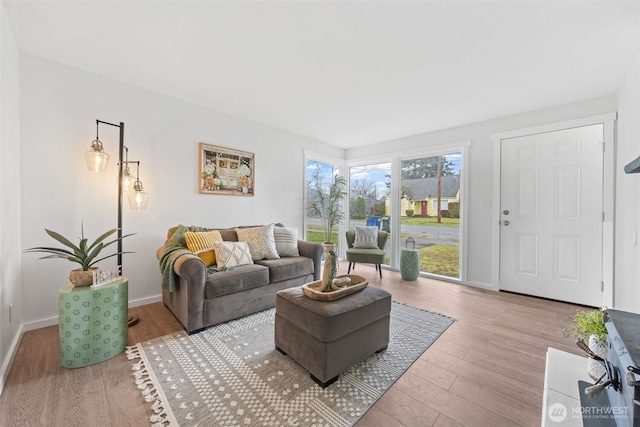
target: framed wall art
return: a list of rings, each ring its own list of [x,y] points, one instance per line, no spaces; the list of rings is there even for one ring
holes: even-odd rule
[[[199,192],[205,194],[253,196],[255,192],[255,153],[201,143],[199,143]]]

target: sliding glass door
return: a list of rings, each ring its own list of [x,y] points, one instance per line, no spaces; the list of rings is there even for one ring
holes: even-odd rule
[[[462,191],[461,182],[461,166],[462,152],[449,152],[433,156],[408,158],[400,161],[400,243],[402,250],[408,245],[410,250],[414,245],[420,255],[420,268],[421,272],[457,279],[461,278],[460,266],[461,250],[460,204]]]

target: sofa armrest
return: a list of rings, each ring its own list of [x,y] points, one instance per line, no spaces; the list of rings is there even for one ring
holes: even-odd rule
[[[178,280],[176,291],[170,299],[167,291],[163,289],[163,299],[166,305],[180,321],[189,333],[202,329],[204,325],[205,284],[207,271],[204,262],[198,257],[191,253],[180,255],[174,262],[174,271],[177,276],[176,280]]]
[[[195,259],[200,260],[204,268],[204,263],[199,257],[192,253],[182,255],[175,261],[173,266],[175,274],[182,277],[187,277],[190,273],[186,269],[183,276],[181,272],[182,265],[187,261],[191,259]],[[159,247],[156,252],[156,256],[159,261],[161,260],[163,252],[163,247]]]
[[[298,249],[301,256],[307,257],[313,260],[314,266],[314,280],[320,280],[322,271],[322,258],[324,251],[322,244],[302,240],[298,240]]]
[[[204,281],[206,277],[206,267],[203,261],[199,257],[192,253],[188,253],[178,257],[174,263],[174,272],[179,276],[187,280],[192,283],[195,281]]]

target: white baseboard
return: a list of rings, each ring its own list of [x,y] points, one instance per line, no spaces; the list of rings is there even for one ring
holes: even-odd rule
[[[58,317],[57,316],[38,320],[29,322],[23,324],[23,331],[25,332],[46,327],[52,326],[58,324]]]
[[[23,325],[21,325],[18,330],[11,344],[9,351],[5,360],[4,360],[0,369],[0,395],[3,390],[13,362],[23,335],[24,331]]]
[[[163,295],[159,294],[156,296],[138,299],[137,300],[129,301],[129,307],[134,307],[146,305],[159,302],[162,302],[162,296]]]

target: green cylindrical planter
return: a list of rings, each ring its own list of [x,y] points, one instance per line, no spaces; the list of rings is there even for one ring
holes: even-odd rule
[[[413,249],[403,249],[401,253],[400,266],[400,270],[402,279],[408,281],[414,281],[418,278],[420,270],[420,265],[419,254],[417,250]]]
[[[111,358],[124,351],[127,344],[128,334],[128,281],[125,277],[116,282],[96,288],[89,287],[75,287],[70,284],[63,286],[59,290],[60,365],[66,368],[78,368],[98,363]]]

